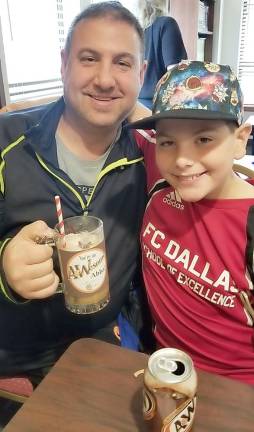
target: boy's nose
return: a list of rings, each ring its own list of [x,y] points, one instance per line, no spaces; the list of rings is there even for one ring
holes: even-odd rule
[[[194,164],[194,161],[191,155],[184,155],[180,154],[182,155],[177,155],[175,162],[176,162],[176,166],[180,168],[183,168],[191,166]]]

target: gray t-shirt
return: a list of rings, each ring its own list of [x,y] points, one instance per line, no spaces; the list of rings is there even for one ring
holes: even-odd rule
[[[56,141],[58,162],[59,166],[72,180],[76,184],[80,190],[82,195],[88,200],[92,192],[97,180],[99,174],[104,165],[106,160],[114,145],[119,136],[117,133],[117,137],[104,154],[95,160],[85,160],[81,159],[72,152],[64,145],[62,141],[58,135],[56,135]]]

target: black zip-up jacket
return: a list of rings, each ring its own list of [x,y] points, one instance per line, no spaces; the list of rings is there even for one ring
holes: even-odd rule
[[[95,314],[87,315],[74,315],[65,308],[62,294],[56,294],[46,299],[20,302],[6,283],[3,271],[1,271],[0,288],[0,374],[42,367],[48,363],[56,360],[59,355],[70,342],[78,338],[92,336],[97,330],[106,326],[116,318],[128,296],[130,286],[136,270],[139,245],[139,232],[146,201],[146,181],[142,155],[131,132],[123,128],[120,138],[113,148],[100,175],[89,202],[85,202],[78,188],[73,182],[58,166],[55,137],[56,128],[64,108],[64,102],[62,98],[54,104],[32,109],[0,115],[0,240],[0,249],[1,257],[8,240],[12,237],[24,226],[36,220],[43,220],[52,228],[57,223],[54,196],[60,194],[64,217],[86,214],[97,216],[103,220],[104,224],[109,271],[111,300],[105,309]]]

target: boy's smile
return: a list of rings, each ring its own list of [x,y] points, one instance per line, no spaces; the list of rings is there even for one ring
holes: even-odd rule
[[[190,174],[186,175],[184,174],[179,175],[175,175],[176,179],[179,183],[192,183],[199,179],[202,175],[206,173],[206,171],[203,172],[199,174]]]
[[[157,164],[162,175],[178,192],[184,201],[198,201],[204,198],[211,199],[226,198],[230,198],[236,187],[238,180],[234,174],[232,168],[234,160],[242,157],[245,153],[245,148],[246,142],[245,137],[247,133],[241,135],[240,132],[244,127],[239,128],[232,123],[228,125],[225,121],[214,120],[172,119],[158,120],[156,127],[157,131],[156,158]]]

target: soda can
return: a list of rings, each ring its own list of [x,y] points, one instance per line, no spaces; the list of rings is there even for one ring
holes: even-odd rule
[[[197,377],[192,360],[187,354],[177,349],[171,348],[163,348],[153,353],[148,360],[148,365],[144,373],[143,406],[143,416],[149,426],[149,430],[155,432],[190,432],[195,415],[196,405]]]

